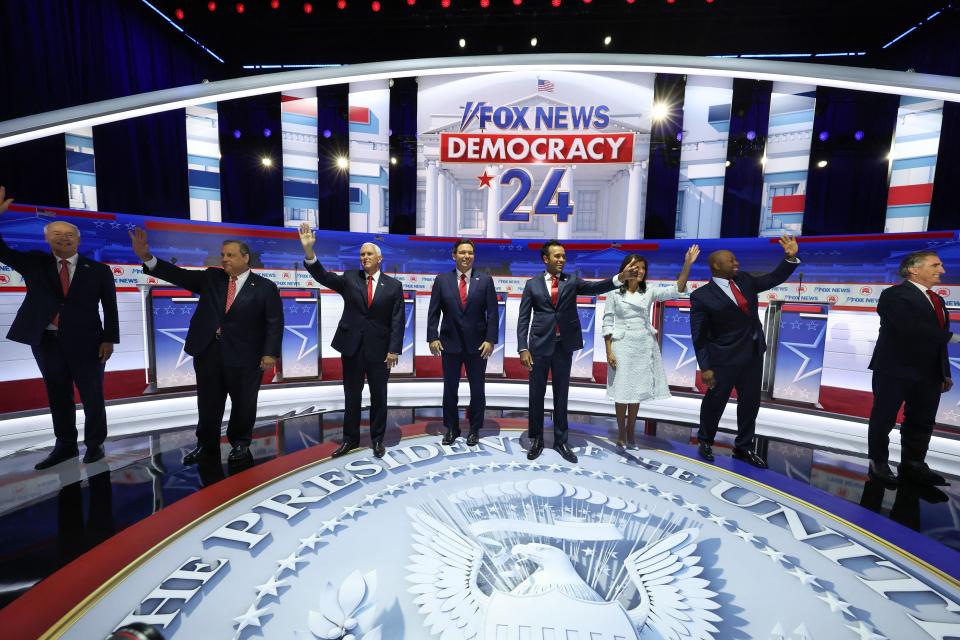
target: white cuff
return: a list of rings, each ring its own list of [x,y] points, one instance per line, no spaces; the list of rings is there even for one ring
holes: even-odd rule
[[[960,333],[952,333],[949,343],[960,343]]]
[[[612,281],[615,287],[619,287],[623,285],[623,284],[619,279],[619,273],[612,278]]]
[[[304,259],[305,264],[310,265],[314,264],[319,260],[316,256],[312,259]]]
[[[158,262],[158,259],[154,256],[148,261],[143,263],[145,267],[149,270],[153,270],[156,266]]]

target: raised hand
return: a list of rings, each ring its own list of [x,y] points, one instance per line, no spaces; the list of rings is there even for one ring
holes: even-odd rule
[[[696,244],[692,244],[688,249],[685,255],[685,264],[690,264],[694,263],[697,259],[700,253],[700,247]]]
[[[789,234],[785,233],[777,240],[782,247],[787,258],[794,258],[798,252],[798,244],[796,238]]]
[[[13,198],[6,198],[6,191],[4,186],[0,186],[0,214],[6,211],[9,206],[13,201]]]
[[[305,255],[308,260],[312,260],[315,256],[313,248],[316,241],[316,236],[309,223],[304,222],[299,225],[299,236]]]
[[[635,279],[639,277],[639,268],[642,263],[635,259],[630,262],[618,276],[619,279],[622,283],[629,279]]]
[[[128,234],[131,239],[132,249],[135,254],[145,263],[149,261],[153,256],[150,252],[146,231],[137,226],[134,230],[128,230]]]

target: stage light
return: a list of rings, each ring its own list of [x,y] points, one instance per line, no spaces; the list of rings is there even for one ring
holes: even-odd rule
[[[303,12],[306,14],[311,14],[313,11],[313,5],[309,2],[305,2],[303,5]],[[345,2],[344,0],[343,4],[344,8],[346,6]]]
[[[683,137],[683,133],[682,131],[678,131],[676,135],[676,138],[677,142],[682,142]]]
[[[326,139],[327,139],[331,138],[332,134],[332,133],[330,129],[324,129],[322,133],[322,136]]]
[[[818,137],[821,142],[825,142],[829,139],[829,135],[830,135],[828,131],[821,131]]]
[[[490,0],[480,0],[480,7],[484,9],[488,8],[490,4]]]
[[[265,156],[261,158],[261,164],[265,167],[272,167],[273,162],[271,158],[267,156]]]
[[[238,129],[237,129],[233,131],[233,134],[232,134],[235,139],[240,139],[241,135],[242,135],[240,130]]]
[[[371,10],[374,12],[379,12],[381,9],[381,4],[379,1],[375,0],[371,3]]]
[[[756,136],[756,132],[754,130],[750,130],[748,131],[747,131],[745,136],[747,140],[751,141],[755,140]]]
[[[859,142],[863,140],[864,136],[865,136],[864,131],[861,130],[857,130],[854,134],[854,139]]]
[[[823,168],[827,166],[829,161],[825,160],[821,160],[819,161],[818,161],[816,166],[819,168]]]
[[[336,164],[339,169],[347,169],[349,166],[349,161],[347,157],[341,156],[336,158]]]
[[[513,0],[513,4],[516,6],[521,6],[523,2],[523,0]]]
[[[715,1],[713,0],[705,0],[707,4],[711,4]]]
[[[463,37],[458,40],[458,44],[460,48],[465,48],[466,46],[466,41]]]
[[[270,7],[275,10],[279,9],[280,5],[280,1],[278,0],[271,0]]]
[[[731,166],[731,162],[730,160],[726,160],[724,164],[725,167],[729,167]]]
[[[337,4],[337,8],[341,10],[343,10],[346,8],[347,4],[346,0],[338,0]]]
[[[561,0],[551,0],[551,3],[552,7],[557,8],[561,6]]]
[[[604,46],[609,46],[612,42],[612,37],[608,35],[606,37],[605,35],[603,42]]]
[[[215,11],[217,7],[216,2],[215,2],[211,0],[207,3],[207,7],[208,11],[213,12]]]
[[[407,0],[408,7],[409,6],[415,6],[416,2],[416,0]]]
[[[530,41],[530,45],[535,48],[538,44],[538,39],[537,37],[533,37]]]
[[[445,9],[449,8],[451,4],[451,0],[441,0],[441,7]]]
[[[671,4],[670,5],[674,4],[676,0],[666,0],[667,4]]]
[[[245,11],[245,6],[242,2],[238,2],[235,6],[235,9],[238,14],[243,14]]]
[[[398,162],[398,160],[395,156],[391,156],[390,159],[390,164],[392,165],[396,165]]]
[[[184,18],[184,13],[182,9],[181,8],[177,8],[174,13],[175,16],[177,20],[183,20]]]
[[[650,113],[651,117],[654,121],[659,121],[665,119],[669,113],[669,109],[666,103],[660,102],[654,104]]]
[[[272,132],[270,128],[264,128],[263,131],[263,135],[265,138],[269,138],[272,134]]]
[[[583,2],[583,4],[591,4],[592,0],[582,0]]]
[[[635,0],[626,0],[627,4],[631,5],[635,3]]]

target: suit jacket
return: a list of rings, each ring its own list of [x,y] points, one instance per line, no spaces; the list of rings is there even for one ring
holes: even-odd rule
[[[427,341],[440,340],[445,351],[458,354],[463,349],[470,353],[477,352],[482,342],[498,343],[499,316],[494,280],[490,275],[473,270],[465,307],[460,307],[459,272],[455,270],[439,274],[434,282],[430,298],[427,321]]]
[[[521,299],[518,322],[518,351],[529,350],[534,355],[548,356],[553,354],[556,345],[555,328],[558,324],[560,328],[560,342],[563,349],[571,352],[583,348],[582,330],[576,302],[577,295],[599,295],[615,289],[612,278],[595,282],[585,280],[574,274],[560,273],[557,306],[552,305],[550,292],[547,287],[543,273],[527,280]],[[533,315],[531,324],[531,311]]]
[[[403,293],[400,282],[381,271],[371,307],[367,306],[367,293],[366,274],[362,269],[348,270],[341,275],[325,270],[319,260],[311,264],[304,263],[311,276],[323,285],[339,293],[344,300],[344,309],[332,342],[332,347],[346,357],[355,355],[362,349],[364,357],[371,360],[384,360],[388,353],[400,354],[402,350],[404,323]]]
[[[744,314],[736,303],[712,280],[706,285],[695,290],[691,295],[691,312],[690,316],[691,334],[700,370],[708,370],[718,366],[736,366],[746,364],[754,355],[765,353],[766,345],[762,324],[758,316],[758,293],[777,286],[785,281],[800,264],[783,260],[771,273],[757,276],[744,272],[738,273],[733,279],[747,301],[750,313]]]
[[[204,271],[183,269],[158,258],[155,268],[144,272],[200,295],[197,307],[191,319],[184,348],[185,353],[195,356],[203,352],[216,337],[218,327],[221,331],[222,357],[224,365],[240,367],[258,367],[263,356],[280,357],[284,322],[282,304],[277,286],[271,281],[250,271],[244,284],[238,291],[229,312],[225,311],[229,276],[220,268],[208,268]]]
[[[908,280],[883,291],[879,298],[877,309],[881,322],[878,337],[869,367],[874,371],[912,380],[940,381],[951,376],[947,354],[947,344],[951,338],[949,315],[944,306],[946,317],[946,328],[940,328],[935,311],[926,294]],[[942,303],[944,299],[935,293]]]
[[[59,266],[56,257],[51,253],[36,251],[23,252],[10,248],[0,236],[0,261],[22,274],[28,290],[6,337],[10,340],[34,346],[39,345],[44,331],[56,314],[60,314],[59,330],[64,347],[74,351],[83,350],[97,356],[100,343],[119,343],[119,327],[114,276],[108,266],[80,255],[68,293],[64,296],[59,278]],[[101,305],[103,310],[103,322],[100,315]]]

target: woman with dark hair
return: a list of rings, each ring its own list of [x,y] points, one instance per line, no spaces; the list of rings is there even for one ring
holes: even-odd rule
[[[685,291],[690,270],[699,253],[699,245],[692,245],[686,252],[684,263],[675,287],[648,288],[646,281],[648,262],[642,255],[630,254],[624,258],[621,270],[635,259],[641,263],[638,277],[627,279],[619,289],[607,294],[602,325],[608,363],[607,396],[615,402],[618,428],[617,446],[635,448],[635,425],[640,401],[670,398],[668,386],[654,329],[650,320],[650,307],[655,302],[678,298]]]

